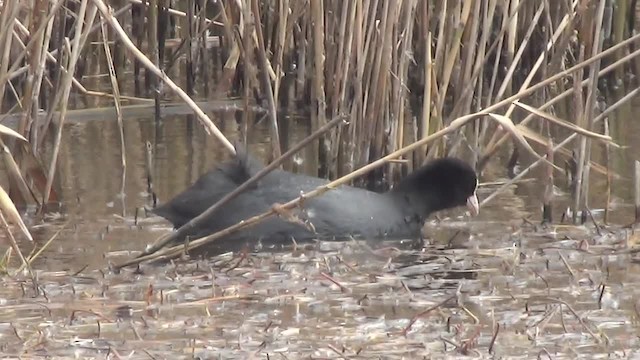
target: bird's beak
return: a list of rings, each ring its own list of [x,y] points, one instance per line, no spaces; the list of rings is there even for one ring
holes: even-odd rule
[[[479,213],[479,202],[475,192],[472,195],[467,198],[467,206],[472,216],[477,216]]]

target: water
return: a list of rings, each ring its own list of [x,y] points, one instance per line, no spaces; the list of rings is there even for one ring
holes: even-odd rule
[[[5,309],[0,318],[0,351],[15,355],[89,356],[176,357],[229,358],[274,355],[325,357],[349,356],[395,358],[424,356],[445,357],[529,357],[630,356],[638,346],[637,333],[638,264],[629,248],[637,237],[619,226],[604,227],[598,235],[593,225],[539,227],[542,188],[534,174],[496,197],[475,219],[465,218],[461,210],[449,211],[427,221],[428,240],[423,250],[412,250],[409,245],[391,241],[376,249],[354,242],[327,243],[279,252],[238,255],[225,254],[205,261],[184,261],[111,273],[107,265],[127,258],[172,229],[167,222],[154,216],[134,222],[135,210],[149,203],[145,169],[145,141],[155,143],[154,188],[162,203],[194,182],[202,174],[228,156],[218,141],[206,135],[198,123],[181,115],[169,115],[157,127],[152,117],[136,115],[125,120],[127,167],[124,193],[121,193],[120,145],[115,119],[71,121],[64,133],[59,160],[60,195],[64,206],[59,214],[50,214],[46,221],[28,218],[39,246],[66,225],[48,249],[33,263],[41,287],[36,294],[27,277],[3,278],[0,302]],[[633,219],[631,179],[632,161],[640,158],[640,125],[627,114],[611,120],[613,139],[624,148],[612,152],[612,170],[620,176],[614,180],[610,224],[629,224]],[[267,125],[263,122],[249,130],[249,150],[263,158],[269,141]],[[606,202],[606,177],[593,174],[589,204],[596,211]],[[481,180],[485,183],[505,181],[504,154],[493,160]],[[214,120],[232,140],[240,137],[232,115],[213,114]],[[553,210],[557,222],[568,201],[563,181],[557,180],[558,193]],[[491,183],[480,188],[481,200],[498,187]],[[603,151],[594,150],[594,160],[602,164]],[[594,211],[597,222],[602,225],[602,212]]]

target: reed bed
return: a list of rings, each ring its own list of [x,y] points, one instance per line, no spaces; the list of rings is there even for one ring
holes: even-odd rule
[[[234,147],[193,99],[225,99],[242,96],[244,107],[244,129],[254,121],[249,110],[257,105],[265,107],[270,125],[272,160],[287,150],[287,114],[306,112],[309,135],[315,133],[333,119],[346,115],[349,123],[332,129],[306,147],[305,172],[336,179],[383,157],[385,161],[360,182],[370,187],[385,186],[424,161],[445,154],[467,155],[481,172],[500,149],[512,148],[512,160],[536,166],[546,161],[520,156],[528,143],[557,164],[542,174],[546,182],[545,205],[552,200],[550,190],[565,166],[572,182],[574,220],[589,209],[589,175],[614,177],[607,164],[595,163],[590,154],[603,147],[608,155],[616,146],[604,132],[609,126],[606,114],[632,101],[638,79],[626,75],[638,73],[638,35],[632,35],[635,22],[635,2],[561,1],[550,2],[509,0],[467,1],[397,1],[359,0],[269,1],[247,0],[227,1],[101,0],[31,1],[2,0],[0,11],[0,102],[2,114],[21,114],[17,132],[29,141],[10,141],[5,161],[19,164],[19,171],[11,172],[11,199],[18,204],[46,204],[57,199],[54,185],[58,152],[68,109],[74,108],[74,96],[100,98],[107,107],[115,106],[119,128],[123,129],[121,111],[123,106],[154,102],[156,117],[161,117],[161,103],[172,96],[188,104],[207,132],[217,137],[230,152]],[[88,76],[107,72],[111,91],[88,88]],[[600,98],[613,89],[625,89],[602,109]],[[53,153],[45,155],[41,147],[46,138],[53,142]],[[127,165],[122,147],[123,184]],[[386,154],[402,156],[400,164]]]

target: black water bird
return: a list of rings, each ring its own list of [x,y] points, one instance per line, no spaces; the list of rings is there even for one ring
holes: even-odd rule
[[[387,192],[379,193],[351,186],[340,186],[315,198],[305,200],[302,207],[293,209],[290,213],[296,220],[292,222],[278,216],[271,217],[259,224],[239,231],[215,242],[215,244],[238,244],[263,240],[277,243],[317,239],[324,240],[337,240],[353,238],[372,239],[392,239],[419,238],[424,220],[433,212],[463,205],[467,205],[472,215],[477,215],[479,211],[476,189],[478,183],[475,171],[467,164],[461,160],[449,157],[432,161],[412,172]],[[232,200],[206,220],[191,230],[188,236],[193,239],[213,233],[268,210],[276,203],[285,203],[330,181],[323,179],[276,169],[265,176],[255,185]],[[203,212],[263,168],[263,164],[239,147],[234,158],[218,166],[201,177],[191,186],[163,205],[153,210],[155,214],[162,216],[178,228]]]

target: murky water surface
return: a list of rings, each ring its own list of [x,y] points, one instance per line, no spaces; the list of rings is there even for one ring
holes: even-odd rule
[[[72,122],[65,134],[60,160],[63,209],[44,220],[28,218],[39,247],[57,233],[55,240],[34,264],[39,287],[35,290],[27,275],[0,278],[0,352],[7,355],[31,357],[154,358],[399,358],[624,358],[640,356],[638,333],[640,270],[633,247],[640,237],[621,226],[632,222],[631,160],[639,159],[640,124],[625,118],[612,120],[612,132],[618,143],[629,147],[612,152],[611,166],[619,177],[614,178],[609,226],[604,224],[602,210],[606,201],[606,177],[594,173],[590,200],[596,222],[582,226],[560,225],[560,215],[569,201],[563,181],[559,181],[554,213],[558,225],[539,226],[542,189],[536,180],[513,185],[482,209],[480,217],[469,219],[459,209],[435,216],[426,224],[427,243],[417,251],[411,243],[397,241],[374,244],[359,242],[322,243],[245,255],[223,254],[209,260],[177,260],[169,264],[127,268],[116,274],[108,270],[109,264],[126,260],[172,228],[157,216],[135,220],[135,209],[150,203],[146,189],[144,141],[156,143],[155,186],[160,202],[170,199],[227,156],[217,141],[205,135],[199,125],[180,116],[169,116],[158,126],[147,117],[125,120],[127,167],[124,196],[120,195],[121,177],[118,133],[114,119]],[[497,158],[482,178],[481,199],[492,193],[507,176]],[[267,125],[258,124],[250,135],[250,150],[263,156]],[[238,136],[234,118],[217,117],[218,122],[231,139]],[[594,159],[601,162],[604,154],[595,150]]]

